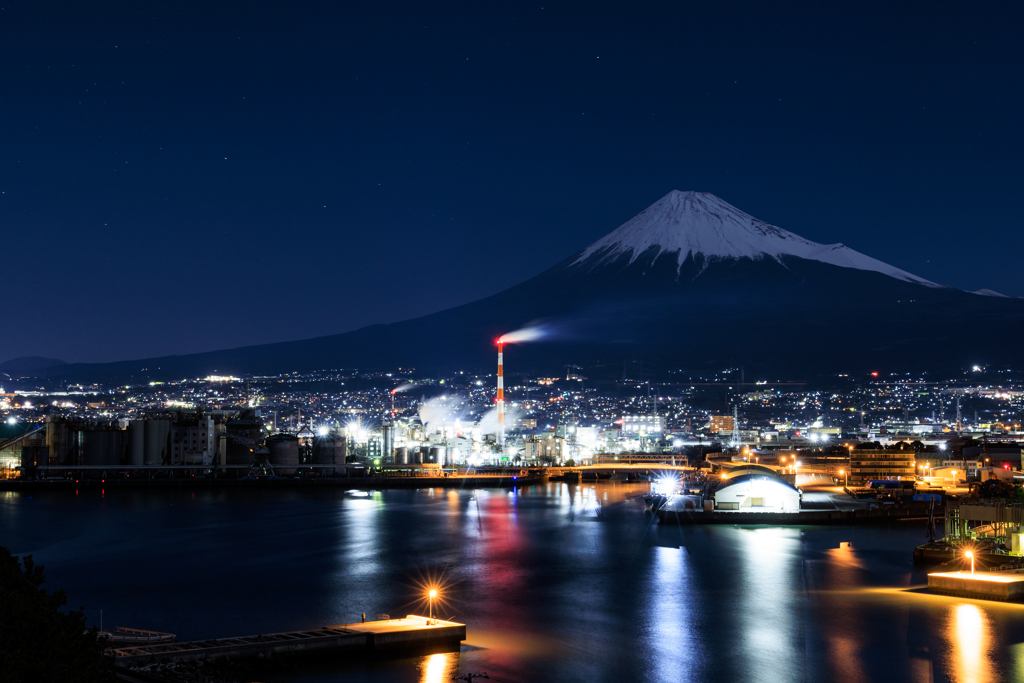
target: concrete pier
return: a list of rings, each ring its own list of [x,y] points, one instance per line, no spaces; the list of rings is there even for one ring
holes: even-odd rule
[[[1024,575],[1013,572],[967,572],[959,571],[934,573],[928,575],[928,587],[931,592],[947,595],[1001,601],[1019,601],[1024,599]]]
[[[158,662],[265,656],[281,653],[314,652],[332,651],[367,654],[384,651],[409,650],[443,652],[456,650],[466,637],[466,625],[413,615],[401,619],[329,626],[314,630],[248,636],[108,649],[106,653],[114,658],[118,666],[135,666]]]
[[[887,506],[871,509],[804,510],[788,512],[766,511],[767,512],[681,510],[661,508],[657,514],[661,524],[691,525],[704,524],[760,525],[825,525],[883,523],[903,521],[927,521],[929,514],[928,506]]]

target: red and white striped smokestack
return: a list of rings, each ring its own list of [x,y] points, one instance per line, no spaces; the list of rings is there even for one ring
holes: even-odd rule
[[[498,348],[497,390],[497,414],[498,426],[497,443],[502,452],[504,451],[505,435],[505,418],[504,395],[503,372],[503,342],[500,338],[497,342]]]

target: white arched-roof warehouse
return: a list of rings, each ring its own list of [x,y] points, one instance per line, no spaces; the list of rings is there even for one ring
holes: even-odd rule
[[[765,465],[750,463],[744,463],[723,471],[722,475],[723,479],[732,479],[747,474],[765,474],[771,476],[776,476],[778,471]]]
[[[801,492],[796,487],[772,474],[758,472],[729,477],[715,492],[715,509],[720,510],[773,511],[796,511],[800,510]]]

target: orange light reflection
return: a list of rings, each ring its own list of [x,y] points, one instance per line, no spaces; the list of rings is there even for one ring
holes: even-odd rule
[[[958,604],[950,610],[947,635],[951,643],[949,667],[953,680],[959,683],[989,683],[996,680],[997,673],[992,666],[990,624],[987,616],[978,606],[971,604]]]
[[[459,653],[440,653],[426,656],[421,666],[422,676],[420,680],[423,683],[442,683],[451,680],[453,675],[458,672]]]

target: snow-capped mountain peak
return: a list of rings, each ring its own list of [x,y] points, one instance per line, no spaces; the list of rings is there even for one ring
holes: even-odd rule
[[[680,267],[691,256],[702,255],[706,263],[719,260],[748,258],[757,260],[768,257],[781,261],[785,255],[828,263],[840,267],[879,272],[901,280],[933,287],[941,286],[839,244],[823,245],[809,240],[755,218],[710,193],[672,191],[626,223],[585,249],[572,265],[588,262],[593,265],[613,261],[626,253],[630,253],[630,263],[652,248],[658,249],[656,257],[674,254]]]

